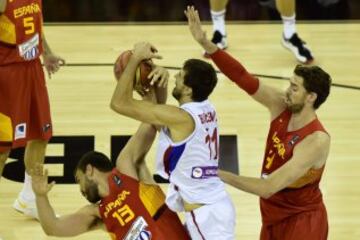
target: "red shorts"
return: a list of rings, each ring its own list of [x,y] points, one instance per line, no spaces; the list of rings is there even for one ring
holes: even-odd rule
[[[326,240],[328,235],[328,225],[326,209],[323,206],[317,210],[308,212],[302,213],[290,218],[283,221],[278,224],[269,226],[262,226],[260,240]]]
[[[26,146],[27,141],[35,139],[40,139],[48,141],[52,135],[52,128],[49,101],[43,69],[40,60],[38,59],[33,61],[28,62],[11,64],[3,66],[0,65],[0,152],[4,152],[14,148]]]

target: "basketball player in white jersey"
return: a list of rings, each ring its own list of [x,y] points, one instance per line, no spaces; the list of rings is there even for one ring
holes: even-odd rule
[[[225,190],[224,185],[217,175],[219,155],[219,133],[217,121],[216,110],[207,99],[216,85],[217,81],[216,73],[212,65],[198,59],[190,59],[185,62],[183,68],[175,75],[176,81],[172,94],[178,102],[180,107],[137,100],[133,99],[133,80],[137,67],[141,61],[153,58],[160,58],[155,47],[148,43],[137,43],[134,48],[132,56],[117,84],[111,103],[111,108],[120,114],[148,123],[160,126],[159,149],[157,156],[157,169],[159,174],[170,181],[166,202],[171,209],[178,212],[185,211],[186,225],[193,240],[216,240],[220,239],[225,240],[235,239],[234,233],[235,227],[235,209],[228,195]],[[153,78],[153,83],[162,82],[155,72],[150,74],[148,78]]]

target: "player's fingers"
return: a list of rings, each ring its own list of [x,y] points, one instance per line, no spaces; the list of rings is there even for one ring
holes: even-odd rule
[[[153,77],[151,82],[153,83],[150,85],[153,85],[160,80],[158,79],[161,79],[161,73],[160,75],[158,71],[157,73],[155,73]]]
[[[153,53],[151,57],[149,58],[162,59],[163,57],[161,55]]]
[[[63,58],[59,58],[58,63],[62,66],[63,66],[67,63],[66,62]]]
[[[50,191],[56,183],[57,182],[53,181],[49,184],[48,185],[48,191]]]
[[[47,74],[49,79],[51,79],[51,74],[49,66],[46,66],[46,68]]]
[[[155,74],[158,70],[159,69],[155,68],[148,74],[147,78],[150,79],[152,79],[153,75],[155,75]]]
[[[165,72],[163,76],[162,76],[160,81],[158,85],[160,87],[165,88],[167,84],[169,76],[168,72]]]
[[[200,22],[199,12],[196,10],[194,13],[194,21],[198,24],[200,24],[201,20]]]
[[[184,9],[184,14],[185,14],[188,20],[191,20],[189,19],[190,17],[190,6],[187,6],[185,10]]]
[[[192,6],[188,6],[188,15],[190,22],[193,22],[194,19],[193,10]]]

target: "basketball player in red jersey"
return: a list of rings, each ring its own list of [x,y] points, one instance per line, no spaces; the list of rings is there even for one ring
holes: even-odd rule
[[[112,166],[111,162],[104,154],[97,152],[89,152],[80,159],[75,172],[75,177],[80,186],[81,191],[91,204],[74,213],[57,218],[47,196],[54,183],[48,184],[47,179],[47,172],[44,173],[42,166],[38,166],[33,174],[33,188],[35,193],[40,222],[46,234],[61,237],[75,236],[97,228],[105,227],[114,240],[143,240],[169,240],[185,240],[190,239],[178,216],[165,205],[165,196],[159,186],[155,184],[150,173],[147,168],[144,159],[156,136],[156,130],[154,126],[147,124],[141,124],[138,130],[130,139],[117,158],[116,169]],[[163,76],[168,75],[166,71],[158,70],[155,75],[164,81]],[[157,99],[166,99],[158,95]]]
[[[64,60],[52,53],[43,35],[42,22],[42,4],[41,0],[0,0],[0,177],[11,149],[26,146],[24,160],[27,173],[33,167],[36,162],[43,163],[47,143],[52,135],[52,128],[47,90],[43,71],[39,57],[42,55],[44,64],[49,76],[57,71]],[[25,172],[24,186],[13,206],[15,209],[36,218],[35,197],[31,187],[31,177]]]
[[[331,79],[329,75],[317,66],[296,66],[293,76],[290,80],[290,85],[286,91],[282,92],[266,85],[250,74],[239,62],[223,51],[206,38],[205,33],[202,29],[198,13],[193,7],[188,7],[185,13],[188,18],[190,31],[195,39],[204,49],[223,73],[256,100],[270,111],[271,121],[262,170],[261,179],[257,178],[238,176],[221,170],[219,174],[224,181],[241,190],[260,196],[260,205],[262,217],[262,227],[260,240],[297,240],[312,239],[320,240],[327,239],[328,229],[327,215],[319,185],[329,151],[330,143],[330,137],[318,119],[315,111],[326,99],[330,91]]]

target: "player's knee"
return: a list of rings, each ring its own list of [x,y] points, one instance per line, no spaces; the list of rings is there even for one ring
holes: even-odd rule
[[[41,149],[41,148],[45,148],[47,145],[48,141],[44,140],[32,140],[27,143],[27,147]]]

